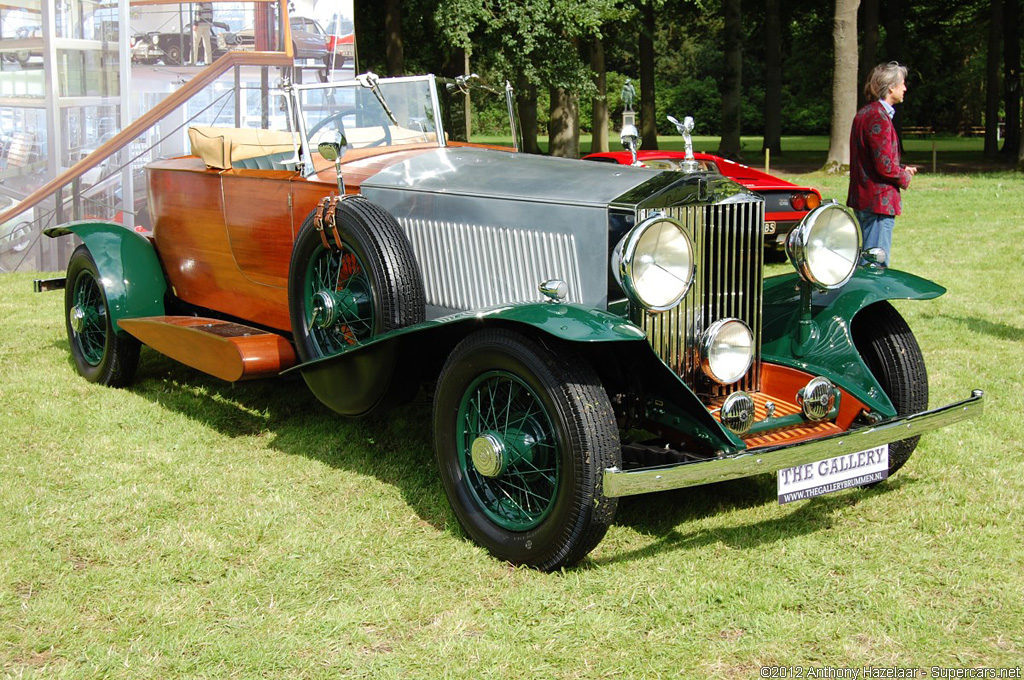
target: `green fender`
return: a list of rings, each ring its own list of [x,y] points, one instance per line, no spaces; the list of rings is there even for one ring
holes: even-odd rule
[[[433,378],[450,351],[461,339],[482,328],[501,326],[529,331],[535,336],[546,336],[577,345],[582,354],[603,349],[609,350],[626,372],[644,376],[644,385],[651,395],[656,395],[651,416],[660,422],[690,434],[716,450],[738,450],[744,448],[741,441],[722,428],[688,387],[657,357],[640,328],[617,314],[576,304],[550,303],[521,303],[483,310],[457,313],[382,334],[371,341],[338,354],[308,362],[286,372],[299,371],[312,391],[326,406],[343,415],[360,416],[412,397],[411,392],[421,379]]]
[[[861,310],[876,302],[899,299],[922,300],[935,298],[945,293],[945,288],[933,282],[903,271],[859,267],[850,282],[838,290],[812,294],[811,331],[809,343],[800,348],[800,279],[795,273],[770,278],[765,281],[763,305],[762,359],[828,378],[870,407],[888,417],[896,416],[891,402],[861,358],[853,343],[851,325],[854,318]]]
[[[509,305],[483,310],[457,313],[381,334],[368,342],[353,346],[343,352],[304,363],[286,372],[298,370],[316,396],[331,409],[343,415],[360,416],[401,401],[424,371],[426,365],[438,366],[453,346],[463,337],[479,329],[496,324],[527,325],[555,337],[576,342],[643,341],[643,332],[619,316],[579,306],[555,303],[531,303]]]
[[[153,246],[147,238],[117,223],[92,220],[83,220],[44,230],[44,234],[52,238],[73,234],[84,242],[93,258],[106,296],[112,324],[118,334],[124,334],[117,323],[121,318],[159,316],[165,314],[164,301],[167,286],[160,263]]]

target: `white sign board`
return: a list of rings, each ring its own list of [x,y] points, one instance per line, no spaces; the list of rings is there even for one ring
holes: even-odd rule
[[[889,459],[888,454],[888,443],[871,449],[784,469],[778,472],[778,500],[780,504],[806,499],[841,490],[881,481],[888,476]]]

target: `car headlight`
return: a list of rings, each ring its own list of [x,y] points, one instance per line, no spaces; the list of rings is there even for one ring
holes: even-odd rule
[[[617,265],[613,262],[613,270],[627,294],[645,308],[652,311],[664,311],[676,306],[689,289],[694,277],[694,257],[692,243],[682,224],[675,220],[662,215],[656,215],[644,221],[631,230],[616,249]]]
[[[848,208],[835,203],[828,203],[817,208],[806,215],[797,227],[790,232],[786,242],[786,253],[801,277],[820,289],[829,290],[841,287],[852,277],[859,260],[862,240],[860,227],[852,211]]]
[[[155,35],[151,36],[151,41],[153,46],[157,46],[159,43],[159,36]]]
[[[700,346],[701,366],[706,375],[716,382],[727,385],[737,382],[746,374],[751,365],[753,357],[753,335],[748,325],[739,319],[727,318],[716,322],[705,332]]]

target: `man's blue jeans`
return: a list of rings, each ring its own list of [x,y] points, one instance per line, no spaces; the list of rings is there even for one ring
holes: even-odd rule
[[[885,266],[890,265],[891,246],[895,220],[894,216],[856,210],[855,212],[861,226],[863,237],[863,249],[868,249],[876,247],[881,248],[886,253]]]

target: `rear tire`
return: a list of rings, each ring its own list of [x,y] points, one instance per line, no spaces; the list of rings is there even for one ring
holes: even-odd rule
[[[80,244],[73,253],[68,264],[65,294],[65,321],[72,356],[79,373],[88,381],[114,387],[124,387],[132,382],[138,365],[141,344],[133,336],[115,333],[110,319],[109,306],[96,265],[87,247]]]
[[[893,404],[899,417],[925,411],[928,406],[928,379],[923,356],[912,331],[901,315],[890,303],[883,301],[874,304],[861,311],[854,319],[852,330],[854,344],[871,372]],[[918,445],[920,435],[892,443],[889,447],[889,475],[893,474],[904,465]]]

